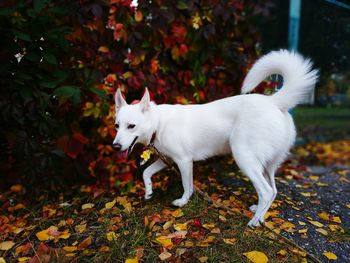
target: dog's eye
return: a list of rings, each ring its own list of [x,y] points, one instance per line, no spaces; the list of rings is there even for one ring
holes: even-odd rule
[[[115,124],[115,128],[118,129],[119,129],[119,124]]]
[[[129,129],[133,129],[135,126],[135,124],[130,124],[126,127]]]

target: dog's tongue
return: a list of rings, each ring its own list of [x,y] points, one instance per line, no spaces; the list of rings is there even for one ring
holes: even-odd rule
[[[125,150],[117,153],[118,159],[127,159],[128,155],[128,150]]]

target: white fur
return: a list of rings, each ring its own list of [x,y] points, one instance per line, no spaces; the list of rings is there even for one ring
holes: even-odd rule
[[[153,133],[156,132],[155,147],[161,152],[173,160],[178,166],[181,173],[184,195],[172,203],[177,206],[184,206],[189,200],[193,192],[193,162],[222,154],[232,153],[236,162],[240,168],[250,179],[256,189],[259,199],[257,206],[253,207],[255,214],[248,224],[252,226],[257,226],[264,221],[264,216],[271,205],[277,193],[274,177],[275,171],[285,158],[294,142],[296,133],[293,121],[287,110],[296,105],[317,81],[317,71],[311,71],[311,64],[309,60],[304,60],[300,55],[283,50],[272,52],[259,59],[253,66],[243,83],[242,93],[249,92],[265,78],[272,74],[278,73],[284,77],[284,84],[281,90],[271,96],[253,94],[230,97],[200,105],[156,105],[150,102],[147,89],[140,103],[135,105],[127,105],[120,92],[116,92],[116,104],[117,108],[116,121],[120,126],[114,142],[122,145],[122,150],[128,149],[134,139],[138,136],[137,141],[146,145],[150,143]],[[143,176],[146,190],[145,199],[151,198],[152,190],[151,176],[166,166],[160,159],[145,169]],[[131,129],[126,128],[130,124],[136,124],[135,128]]]

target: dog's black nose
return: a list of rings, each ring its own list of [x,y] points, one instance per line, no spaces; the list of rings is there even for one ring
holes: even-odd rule
[[[115,149],[113,150],[120,151],[122,147],[121,144],[117,143],[113,143],[115,144],[112,144],[112,147]]]

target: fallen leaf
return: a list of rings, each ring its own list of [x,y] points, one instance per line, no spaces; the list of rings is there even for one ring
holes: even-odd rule
[[[336,216],[335,216],[330,220],[333,222],[341,224],[341,220],[340,217]]]
[[[86,229],[87,223],[84,221],[78,225],[77,224],[74,228],[77,233],[83,233]]]
[[[300,194],[306,197],[318,196],[317,195],[316,193],[308,192],[301,192]]]
[[[179,231],[183,231],[187,230],[187,223],[177,223],[179,224],[175,224],[173,225],[175,230]]]
[[[113,231],[111,231],[107,233],[106,236],[108,241],[112,241],[117,240],[117,236],[115,232]]]
[[[13,241],[3,241],[5,242],[1,242],[0,245],[0,250],[2,250],[6,251],[12,248],[15,244]]]
[[[92,203],[87,203],[82,205],[82,210],[89,209],[93,208],[94,206],[94,204]]]
[[[223,240],[226,244],[233,245],[236,243],[236,239],[235,238],[227,239],[224,238]]]
[[[345,206],[350,209],[350,203]]]
[[[32,258],[28,257],[20,257],[19,259],[18,257],[18,262],[27,262]]]
[[[171,213],[173,217],[177,218],[183,216],[184,215],[181,209],[177,209]]]
[[[44,230],[40,231],[37,233],[36,234],[37,238],[41,241],[44,241],[51,240],[59,236],[58,228],[55,226],[50,226],[50,227]]]
[[[78,250],[83,250],[89,246],[90,244],[91,246],[92,240],[91,236],[88,237],[81,242],[78,246]]]
[[[277,253],[278,255],[285,256],[287,255],[287,251],[285,250],[279,250]]]
[[[167,251],[164,252],[159,255],[160,260],[163,261],[171,257],[173,255]]]
[[[138,258],[128,258],[130,259],[126,259],[125,262],[126,263],[138,263],[139,262]]]
[[[174,221],[170,220],[172,221],[168,221],[163,225],[163,229],[165,230],[169,228],[173,225]]]
[[[158,243],[160,244],[165,248],[170,249],[174,246],[173,245],[171,238],[165,237],[167,236],[162,236],[158,237],[154,240]]]
[[[313,225],[318,227],[322,227],[325,226],[321,223],[317,221],[311,220],[307,220]]]
[[[208,224],[203,224],[202,226],[207,229],[210,230],[214,228],[215,228],[216,225],[213,223],[206,223]]]
[[[256,263],[266,263],[268,262],[268,258],[267,257],[263,252],[257,251],[250,251],[242,254],[247,257],[251,262]]]
[[[63,249],[64,250],[67,252],[73,252],[77,250],[78,249],[77,246],[64,246]]]
[[[0,263],[6,263],[5,259],[2,257],[0,257]]]
[[[330,219],[329,215],[325,212],[322,212],[318,214],[319,218],[326,221],[330,221]]]
[[[197,259],[202,263],[204,263],[208,261],[208,257],[204,256],[200,257]]]
[[[326,257],[328,258],[326,259],[332,260],[336,260],[337,258],[337,257],[334,253],[330,252],[323,252],[325,253],[321,253]]]
[[[328,235],[328,233],[325,229],[321,228],[317,228],[316,231],[326,236]]]
[[[116,205],[116,200],[114,199],[113,201],[109,202],[106,203],[105,206],[106,209],[112,209],[110,208],[114,207],[115,203]]]

